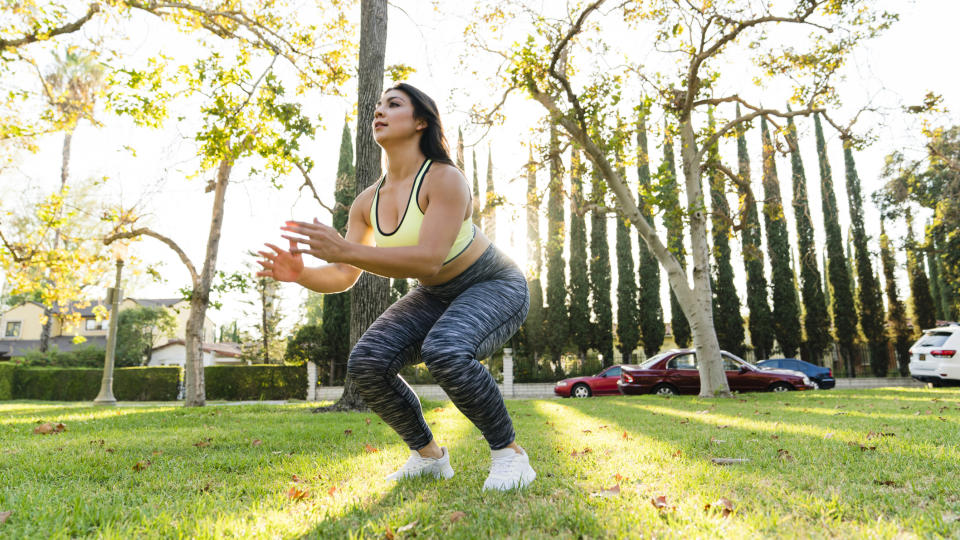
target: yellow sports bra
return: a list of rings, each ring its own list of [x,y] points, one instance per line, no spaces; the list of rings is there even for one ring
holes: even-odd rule
[[[396,229],[390,233],[384,232],[380,227],[378,215],[379,192],[385,179],[385,174],[377,187],[372,203],[370,216],[374,231],[375,242],[378,247],[401,247],[418,245],[424,215],[419,206],[418,197],[423,180],[433,160],[426,159],[418,172],[411,190],[406,208]],[[447,264],[466,250],[472,242],[476,234],[476,229],[470,218],[463,221],[456,239],[443,264]],[[416,208],[411,211],[411,205]]]

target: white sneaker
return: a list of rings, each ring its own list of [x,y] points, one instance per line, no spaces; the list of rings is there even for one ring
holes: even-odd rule
[[[529,456],[524,452],[519,454],[513,449],[508,447],[503,449],[491,451],[492,461],[489,474],[483,486],[483,490],[498,490],[503,491],[527,486],[535,479],[536,474],[529,463]]]
[[[406,478],[411,478],[426,474],[431,474],[438,478],[448,479],[453,477],[455,474],[450,464],[449,454],[446,447],[442,447],[443,454],[441,458],[433,458],[423,457],[415,450],[411,450],[411,456],[403,466],[395,472],[386,476],[387,481],[395,481]]]

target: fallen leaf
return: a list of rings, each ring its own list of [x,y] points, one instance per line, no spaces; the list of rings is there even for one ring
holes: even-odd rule
[[[369,453],[375,453],[379,451],[378,449],[374,447],[369,444],[365,444],[365,451]]]
[[[115,451],[115,449],[111,448],[107,448],[104,450],[108,453],[114,453]]]
[[[675,510],[675,506],[669,506],[666,497],[662,495],[651,499],[651,504],[660,511]]]
[[[618,483],[623,481],[624,479],[624,478],[621,474],[617,473],[612,477],[618,482]]]
[[[287,497],[295,501],[301,501],[309,497],[309,492],[300,489],[296,486],[292,486],[287,493]]]
[[[262,444],[262,440],[258,439],[253,439],[251,443],[251,445],[255,447],[257,446],[261,446]]]
[[[462,511],[454,511],[449,517],[449,521],[450,523],[454,523],[465,517],[466,517],[466,513]]]
[[[674,457],[681,457],[683,454],[682,450],[678,449],[673,454]]]
[[[202,493],[203,493],[212,491],[211,486],[209,482],[208,482],[199,490],[201,494]]]
[[[615,486],[601,490],[601,491],[591,493],[590,496],[593,497],[602,497],[604,498],[618,496],[620,495],[620,488],[619,484],[615,485]]]
[[[891,437],[895,436],[895,433],[889,432],[876,432],[870,431],[867,435],[866,439],[885,437]]]
[[[783,461],[794,461],[794,457],[792,456],[788,450],[782,449],[778,449],[778,458],[782,460]]]
[[[445,409],[442,407],[438,407],[434,409],[433,408],[433,412],[441,412]]]
[[[412,522],[398,528],[397,531],[399,533],[405,532],[412,529],[417,525],[419,521],[417,520],[416,520]]]
[[[725,429],[731,427],[728,425],[719,425],[718,424],[717,429]]]
[[[679,421],[679,424],[686,424],[690,422],[690,420],[688,419],[684,419]]]
[[[151,465],[151,462],[148,460],[144,460],[142,461],[137,461],[132,468],[135,472],[139,472],[145,469]]]
[[[211,444],[207,441],[199,441],[199,442],[192,444],[196,447],[201,448],[209,446]]]
[[[3,511],[5,512],[0,512],[0,524],[5,523],[12,513],[12,511]]]
[[[713,503],[709,503],[704,507],[705,511],[710,511],[711,509],[719,511],[723,517],[729,516],[734,510],[732,501],[724,497],[722,497]]]
[[[585,429],[581,431],[584,432],[582,433],[588,434],[592,433],[592,431],[588,429]]]
[[[43,423],[35,428],[33,432],[35,434],[49,434],[58,433],[62,432],[66,430],[66,426],[62,423],[52,424],[54,423]]]
[[[335,486],[331,486],[328,491],[328,496],[333,496],[336,491],[337,491],[337,487]]]
[[[631,438],[628,434],[628,432],[627,431],[623,431],[622,436],[622,438],[626,440],[630,440]]]
[[[711,462],[718,465],[727,465],[740,464],[745,463],[751,461],[747,458],[711,458]]]
[[[586,447],[580,452],[576,451],[577,450],[572,451],[570,455],[573,457],[580,457],[589,453],[592,452],[592,448]]]
[[[771,439],[775,440],[779,439],[779,436],[777,435],[771,435]]]
[[[98,439],[100,440],[91,440],[90,443],[92,445],[98,445],[102,447],[105,443],[103,439]]]
[[[938,416],[938,419],[945,422],[947,421],[944,417],[940,416]]]
[[[299,483],[304,481],[298,476],[299,475],[294,474],[292,476],[292,481],[296,483]]]
[[[395,534],[389,524],[386,525],[385,536],[386,540],[394,540],[395,536]]]
[[[895,481],[889,480],[874,480],[873,483],[877,485],[892,486],[898,486],[898,485]]]
[[[368,426],[371,422],[371,419],[370,418],[367,418],[366,417],[365,422]]]
[[[156,450],[152,452],[152,455],[162,455],[163,453],[163,451],[161,450]]]
[[[345,435],[351,435],[353,433],[352,429],[345,429],[344,432]]]

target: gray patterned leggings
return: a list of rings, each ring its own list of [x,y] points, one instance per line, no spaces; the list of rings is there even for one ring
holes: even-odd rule
[[[492,245],[463,273],[443,284],[434,286],[418,285],[384,312],[359,339],[349,358],[348,371],[365,403],[401,436],[411,449],[421,449],[434,438],[424,419],[418,397],[397,372],[404,366],[424,362],[434,378],[461,412],[477,426],[493,450],[502,449],[514,441],[515,433],[500,392],[492,376],[479,362],[500,348],[518,329],[526,317],[529,306],[529,295],[525,278],[514,262]]]

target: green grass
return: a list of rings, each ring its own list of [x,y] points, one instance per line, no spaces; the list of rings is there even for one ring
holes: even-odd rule
[[[80,403],[0,402],[0,512],[13,512],[0,527],[0,538],[96,537],[115,538],[383,538],[390,527],[397,537],[439,538],[804,537],[829,538],[960,537],[960,390],[885,389],[742,395],[729,401],[647,396],[562,400],[507,401],[519,438],[540,476],[523,492],[482,493],[489,460],[488,448],[476,429],[449,403],[425,402],[426,417],[440,443],[449,447],[456,475],[452,480],[416,479],[392,486],[382,479],[406,459],[409,450],[373,413],[312,414],[307,404],[187,408],[165,405],[103,409]],[[51,435],[33,435],[37,422],[64,422],[67,431]],[[729,517],[703,508],[724,496],[736,507]],[[721,467],[710,462],[715,457],[748,458],[746,463]],[[665,495],[669,508],[659,511],[650,500]],[[292,486],[308,494],[301,501],[287,496]],[[618,484],[619,495],[592,496]],[[138,472],[133,465],[149,460],[149,466]],[[416,520],[412,529],[395,532]]]

